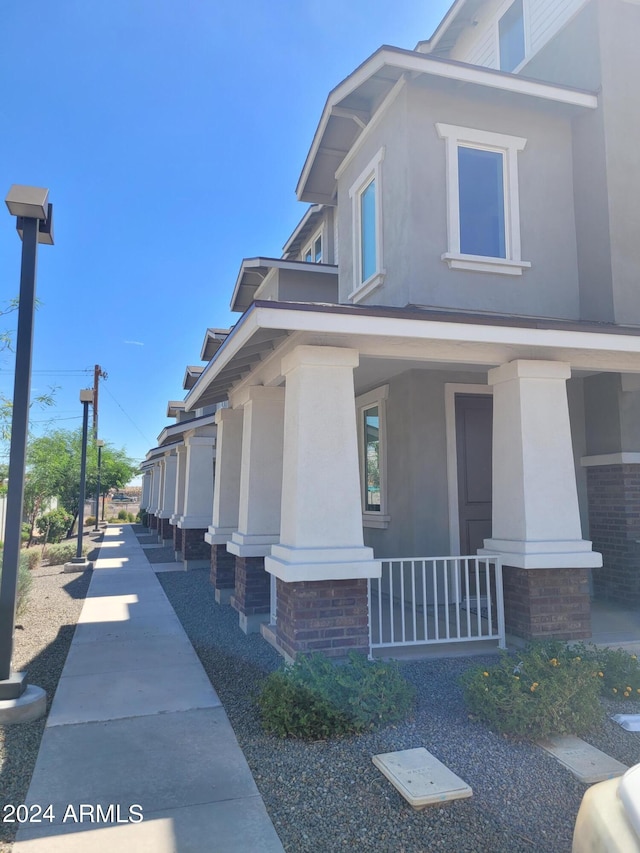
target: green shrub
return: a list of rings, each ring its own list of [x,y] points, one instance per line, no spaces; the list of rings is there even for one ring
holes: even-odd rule
[[[77,541],[73,540],[68,542],[55,544],[47,548],[46,555],[49,565],[60,565],[71,561],[76,556],[77,546]],[[86,554],[88,549],[87,545],[83,543],[82,550],[82,554]]]
[[[118,511],[117,519],[120,520],[127,521],[128,517],[128,513],[126,509],[122,509]]]
[[[31,536],[31,525],[27,522],[23,522],[21,526],[21,542],[22,544],[26,543],[30,540]]]
[[[59,508],[43,515],[37,519],[36,524],[49,543],[58,543],[64,538],[73,520],[73,516],[69,514],[66,510]]]
[[[281,737],[288,736],[312,740],[365,731],[379,725],[403,720],[413,706],[414,688],[402,677],[395,663],[372,662],[352,651],[345,665],[336,665],[320,653],[299,657],[294,664],[272,674],[267,678],[258,701],[265,729]]]
[[[582,644],[573,648],[573,652],[591,663],[597,671],[602,692],[606,697],[620,699],[640,698],[640,667],[637,656],[623,649],[601,648],[591,645],[587,646]]]
[[[136,519],[136,517],[133,513],[129,512],[127,514],[127,518],[128,522],[133,523],[135,523]]]
[[[32,570],[39,566],[42,558],[42,547],[33,547],[24,550],[23,553],[26,557],[29,569]]]
[[[584,734],[595,728],[604,716],[599,699],[601,680],[593,660],[586,659],[561,643],[531,644],[520,656],[503,655],[496,665],[485,667],[475,667],[465,673],[462,679],[466,703],[473,714],[498,732],[536,740],[552,734]]]
[[[21,551],[19,559],[17,584],[16,595],[16,616],[22,616],[27,608],[28,598],[32,583],[32,576],[29,569],[29,561],[26,552]],[[0,549],[0,579],[2,572],[2,565],[3,553]]]
[[[84,519],[84,526],[91,526],[95,525],[96,519],[94,516],[89,516]]]

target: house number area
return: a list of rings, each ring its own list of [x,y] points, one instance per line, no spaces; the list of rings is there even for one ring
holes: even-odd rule
[[[60,815],[62,823],[75,823],[111,824],[138,823],[144,820],[142,808],[139,804],[133,804],[126,808],[118,804],[111,804],[105,805],[84,803],[86,804],[68,804]],[[8,824],[27,824],[52,823],[56,822],[58,816],[51,804],[45,806],[36,804],[29,805],[23,804],[7,804],[2,807],[0,822]]]

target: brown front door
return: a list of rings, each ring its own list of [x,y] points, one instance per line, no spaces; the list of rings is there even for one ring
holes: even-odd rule
[[[492,530],[492,397],[488,395],[473,395],[461,394],[455,396],[455,408],[460,549],[461,554],[471,555],[484,546],[484,538],[491,538]]]

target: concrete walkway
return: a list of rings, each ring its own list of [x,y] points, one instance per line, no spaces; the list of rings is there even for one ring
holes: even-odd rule
[[[24,824],[18,835],[13,853],[87,853],[112,850],[121,853],[237,853],[283,851],[225,712],[130,526],[109,526],[105,534],[86,599],[46,725],[26,803],[42,807],[41,823]]]

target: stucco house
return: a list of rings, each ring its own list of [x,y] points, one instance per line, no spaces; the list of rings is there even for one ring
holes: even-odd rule
[[[203,537],[211,548],[211,577],[218,601],[234,605],[244,630],[261,630],[287,656],[318,648],[332,654],[398,645],[504,638],[505,630],[521,637],[588,638],[592,598],[640,604],[640,198],[640,52],[640,4],[624,0],[456,0],[432,37],[411,50],[382,46],[329,93],[298,182],[297,197],[310,205],[280,258],[253,257],[242,260],[231,303],[242,316],[189,386],[183,406],[190,412],[225,403],[215,414],[215,472],[210,519]]]

